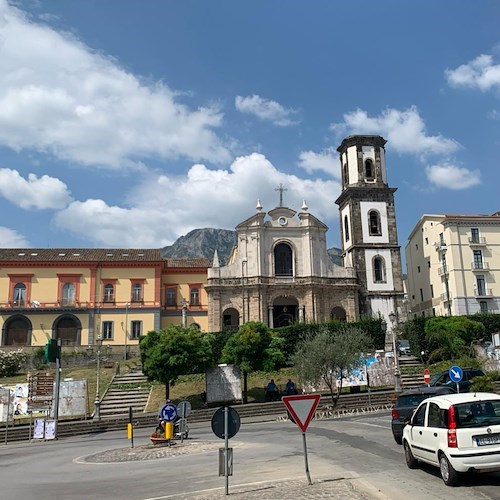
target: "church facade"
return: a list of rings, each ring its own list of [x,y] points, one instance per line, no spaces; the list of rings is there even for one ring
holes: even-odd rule
[[[283,189],[280,184],[280,205],[266,213],[258,201],[255,214],[236,226],[238,240],[226,266],[220,266],[216,255],[207,277],[207,286],[209,331],[220,331],[226,328],[235,328],[248,321],[260,321],[272,328],[299,322],[323,322],[334,318],[353,322],[362,316],[383,317],[389,325],[389,320],[399,313],[403,296],[403,287],[400,249],[398,245],[394,204],[394,188],[390,188],[387,183],[384,146],[386,142],[381,136],[349,136],[338,148],[342,173],[342,193],[336,201],[340,212],[343,266],[335,265],[328,255],[326,241],[327,226],[309,212],[305,200],[299,212],[283,205]]]

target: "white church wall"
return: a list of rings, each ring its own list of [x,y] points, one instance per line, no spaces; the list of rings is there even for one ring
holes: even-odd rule
[[[388,291],[393,290],[394,286],[392,265],[390,249],[365,249],[366,277],[367,289],[370,291]],[[386,283],[374,283],[373,258],[378,255],[384,259],[385,263]]]
[[[386,202],[373,202],[360,202],[360,212],[362,228],[363,240],[366,243],[389,243],[388,220]],[[377,210],[380,215],[380,220],[381,236],[371,236],[369,233],[369,221],[368,212],[371,210]]]

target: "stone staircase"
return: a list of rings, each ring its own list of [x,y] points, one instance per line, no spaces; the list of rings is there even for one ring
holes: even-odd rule
[[[128,374],[116,375],[113,379],[111,384],[101,400],[100,411],[101,418],[112,417],[116,418],[121,416],[128,415],[130,406],[132,408],[134,415],[145,411],[150,393],[150,384],[145,375],[140,372],[133,372]]]
[[[424,365],[415,357],[411,356],[405,357],[399,357],[399,363],[401,375],[401,384],[403,389],[408,389],[424,385],[423,374],[424,369]]]

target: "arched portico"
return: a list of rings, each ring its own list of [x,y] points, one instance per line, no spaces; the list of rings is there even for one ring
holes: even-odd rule
[[[224,330],[233,329],[238,329],[240,322],[240,315],[238,311],[233,307],[229,307],[224,310],[222,316],[222,326]]]
[[[275,297],[269,312],[269,326],[273,328],[287,326],[299,321],[299,302],[294,296],[282,296]]]
[[[22,315],[16,315],[8,318],[3,327],[2,336],[2,345],[9,346],[27,346],[31,345],[32,327],[31,321],[26,317]]]
[[[71,314],[65,314],[55,320],[53,326],[53,339],[61,339],[62,346],[76,346],[80,345],[81,337],[81,330],[82,328],[80,320],[75,316]]]
[[[341,321],[346,321],[347,317],[347,315],[345,309],[339,306],[335,306],[337,307],[333,307],[330,314],[330,318],[333,320],[334,319]]]

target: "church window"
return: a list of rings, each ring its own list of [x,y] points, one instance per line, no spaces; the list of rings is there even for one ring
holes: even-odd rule
[[[374,180],[374,168],[373,161],[370,159],[366,159],[365,162],[365,176],[366,180]]]
[[[274,249],[275,269],[275,276],[293,276],[292,250],[288,244],[283,243],[279,243]]]
[[[379,212],[375,210],[371,210],[368,215],[369,219],[369,232],[370,236],[379,236],[381,235],[381,231],[380,216]]]
[[[343,166],[344,180],[344,185],[347,185],[349,183],[348,172],[348,167],[346,162]]]
[[[345,241],[349,241],[350,238],[349,231],[348,217],[346,216],[344,216],[344,227]]]
[[[385,262],[384,258],[380,256],[377,256],[373,258],[373,274],[374,282],[379,283],[386,282],[386,277]]]

